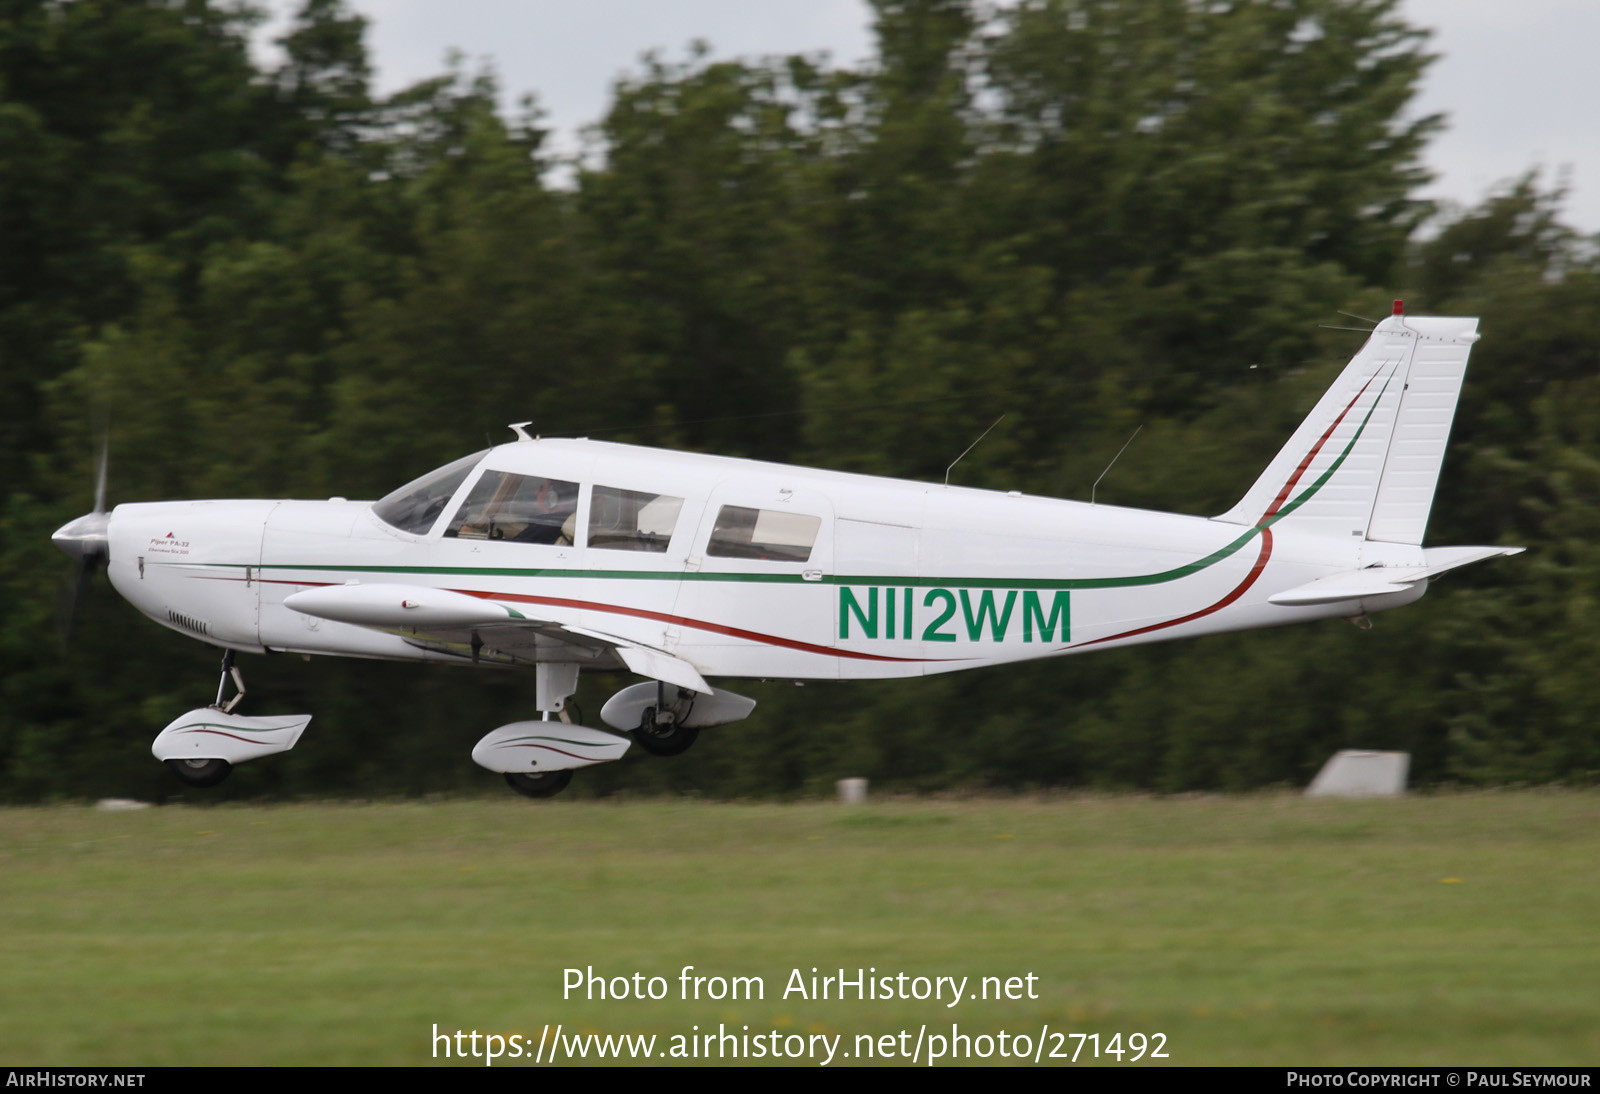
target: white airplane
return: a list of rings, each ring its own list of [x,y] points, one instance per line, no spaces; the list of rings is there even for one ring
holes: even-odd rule
[[[558,793],[578,767],[619,759],[633,742],[656,756],[683,752],[702,728],[747,718],[755,702],[708,682],[709,678],[862,679],[911,677],[1205,634],[1339,617],[1355,619],[1418,600],[1435,575],[1522,548],[1420,546],[1478,320],[1406,317],[1399,302],[1236,506],[1210,519],[575,439],[528,436],[457,460],[375,501],[229,500],[128,504],[103,512],[103,469],[94,512],[58,530],[53,541],[89,566],[104,561],[116,590],[155,622],[225,650],[217,703],[182,714],[157,737],[152,752],[192,786],[218,783],[237,763],[293,748],[311,716],[246,717],[233,712],[244,692],[235,650],[535,667],[537,719],[499,727],[476,744],[472,758],[534,798]],[[583,669],[645,676],[609,699],[600,716],[613,731],[571,724],[564,709]]]

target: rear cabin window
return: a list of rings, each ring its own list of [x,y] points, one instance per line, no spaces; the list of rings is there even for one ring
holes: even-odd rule
[[[425,535],[432,527],[452,496],[486,454],[486,449],[441,467],[403,486],[373,504],[373,513],[391,526],[416,535]]]
[[[717,557],[792,562],[808,562],[820,528],[821,517],[805,514],[730,506],[724,506],[720,510],[707,547],[707,555]]]
[[[683,503],[682,498],[597,485],[592,494],[587,545],[596,548],[661,553],[667,552]]]
[[[486,539],[561,546],[573,544],[579,488],[577,484],[559,480],[487,470],[474,486],[446,529],[444,536],[465,539]]]

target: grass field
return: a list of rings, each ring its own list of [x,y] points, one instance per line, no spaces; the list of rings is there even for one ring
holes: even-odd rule
[[[461,800],[415,803],[148,809],[124,814],[67,806],[0,811],[0,1064],[429,1064],[433,1026],[538,1038],[546,1023],[581,1032],[673,1034],[749,1026],[750,1033],[841,1034],[847,1052],[858,1034],[1027,1032],[1161,1034],[1174,1064],[1593,1064],[1600,1060],[1600,793],[1518,791],[1370,801],[1309,801],[1294,795],[881,801],[867,805]],[[930,1001],[782,998],[791,970],[937,976],[1036,976],[1037,999]],[[671,989],[664,1001],[562,1000],[563,969],[592,966],[603,976],[660,975]],[[764,1000],[680,1000],[682,966],[706,976],[761,976]]]

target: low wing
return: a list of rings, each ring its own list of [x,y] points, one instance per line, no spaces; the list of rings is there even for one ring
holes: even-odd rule
[[[530,614],[526,605],[511,606],[492,599],[449,590],[398,584],[348,584],[303,590],[284,599],[285,606],[308,615],[396,634],[423,647],[454,653],[466,658],[511,663],[561,660],[588,663],[597,669],[625,668],[634,673],[707,695],[714,692],[696,667],[679,657],[624,637],[562,621],[552,615]]]

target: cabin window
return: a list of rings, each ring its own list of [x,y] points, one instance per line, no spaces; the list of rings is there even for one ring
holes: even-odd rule
[[[526,476],[491,470],[485,472],[475,485],[445,531],[444,536],[465,539],[487,539],[560,546],[571,545],[574,538],[579,487],[575,483],[533,476]]]
[[[592,493],[587,545],[591,547],[659,553],[667,551],[683,502],[682,498],[597,485]]]
[[[821,525],[820,517],[799,513],[728,506],[723,506],[719,513],[707,547],[707,555],[717,557],[792,562],[808,562]]]
[[[391,526],[416,535],[424,535],[430,530],[450,499],[488,451],[483,450],[430,472],[387,495],[373,505],[373,513]]]

